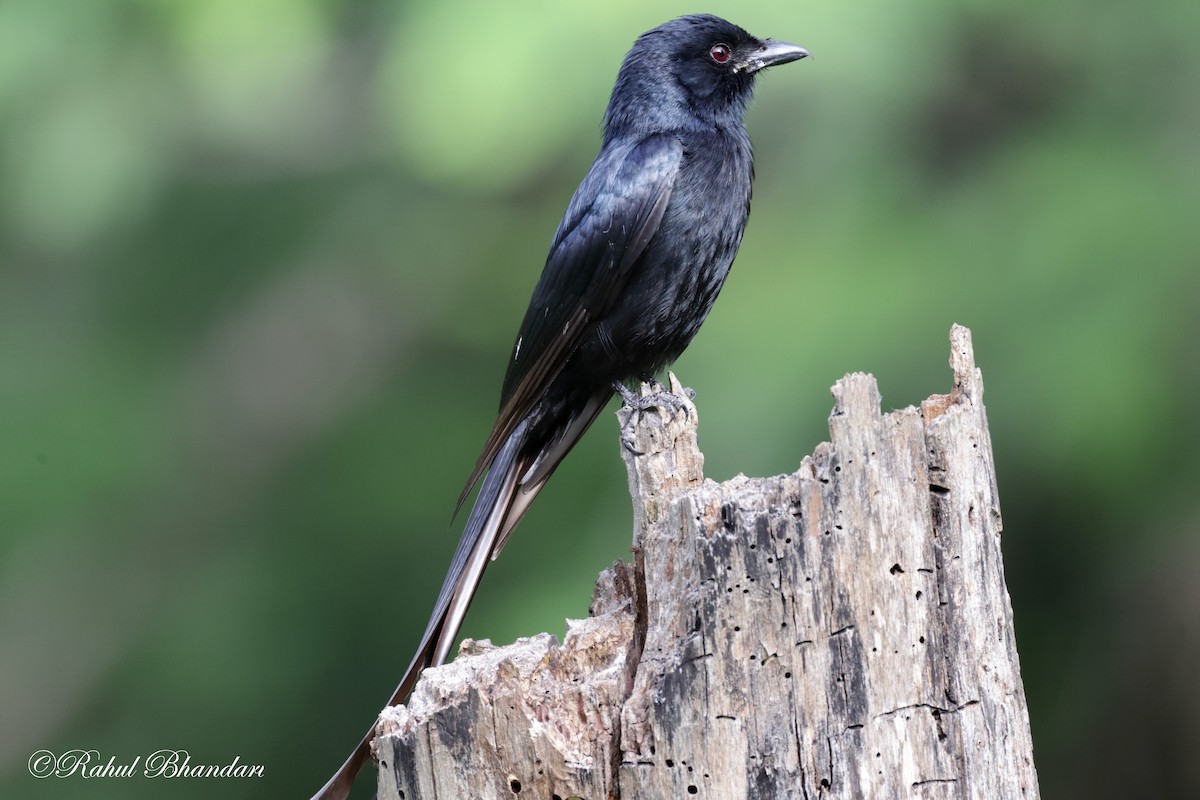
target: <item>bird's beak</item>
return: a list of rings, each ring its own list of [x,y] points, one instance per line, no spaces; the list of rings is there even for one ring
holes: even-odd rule
[[[761,46],[747,53],[739,65],[739,71],[754,73],[765,68],[802,59],[810,56],[809,52],[802,47],[790,43],[768,39],[762,42]]]

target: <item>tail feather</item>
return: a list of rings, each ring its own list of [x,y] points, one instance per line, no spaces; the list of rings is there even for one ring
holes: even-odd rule
[[[483,482],[456,550],[420,645],[388,705],[396,705],[409,694],[423,668],[443,663],[451,648],[506,518],[516,490],[518,475],[528,469],[528,459],[519,456],[529,421],[523,420],[500,448]],[[349,757],[312,800],[345,800],[356,776],[369,758],[374,732],[373,725]]]
[[[439,597],[438,611],[442,619],[433,653],[431,665],[436,666],[445,662],[453,645],[487,564],[514,498],[518,473],[523,469],[522,458],[510,463],[493,465],[480,491],[481,498],[487,503],[481,507],[488,511],[487,515],[475,513],[482,503],[478,500],[469,519],[463,540],[472,539],[472,545],[461,560],[458,553],[441,592],[446,598]],[[494,486],[490,486],[492,477],[498,478]],[[497,459],[504,458],[503,449]]]
[[[408,697],[423,669],[442,664],[448,656],[487,564],[497,556],[514,528],[560,462],[596,418],[612,394],[606,391],[589,400],[562,429],[562,433],[538,451],[531,453],[526,448],[526,437],[531,423],[529,416],[519,422],[497,451],[488,468],[417,651],[388,704],[393,706]],[[356,776],[368,759],[375,730],[372,726],[346,761],[312,800],[344,800],[348,795]]]
[[[512,532],[561,461],[583,435],[606,405],[611,396],[611,392],[606,392],[590,399],[580,412],[568,423],[559,437],[547,446],[521,475],[518,486],[491,554],[491,559],[495,560],[507,542]]]

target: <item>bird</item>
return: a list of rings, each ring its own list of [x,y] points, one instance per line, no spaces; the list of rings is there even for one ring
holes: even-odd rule
[[[673,19],[639,36],[621,64],[602,122],[603,135],[599,152],[566,208],[515,340],[502,386],[499,414],[459,498],[456,514],[477,484],[479,489],[419,647],[388,705],[402,703],[424,668],[445,663],[486,565],[499,555],[513,530],[560,463],[616,393],[629,405],[672,404],[666,392],[637,396],[625,384],[634,379],[649,381],[684,351],[711,310],[739,248],[750,210],[753,158],[743,119],[760,70],[809,57],[808,50],[787,42],[758,38],[718,16],[699,14]],[[372,730],[313,800],[342,800],[369,755]]]

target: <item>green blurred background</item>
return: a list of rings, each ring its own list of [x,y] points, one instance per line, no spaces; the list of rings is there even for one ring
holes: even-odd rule
[[[1200,4],[1181,0],[1149,6],[1108,1],[804,4],[609,0],[605,3],[325,0],[2,0],[0,25],[0,796],[11,798],[308,797],[356,742],[409,660],[457,536],[448,516],[491,423],[507,353],[561,211],[598,147],[600,117],[620,59],[637,34],[677,14],[705,10],[812,49],[817,58],[769,72],[747,119],[758,159],[755,210],[740,257],[719,304],[676,372],[697,391],[709,477],[789,472],[825,437],[830,385],[847,370],[873,371],[890,409],[949,389],[947,332],[954,321],[971,327],[985,383],[1005,521],[1005,554],[1044,797],[1200,797],[1200,492],[1200,354]],[[506,642],[584,615],[596,572],[628,551],[630,515],[614,420],[605,415],[565,464],[486,579],[463,633]],[[186,748],[199,763],[263,763],[267,777],[253,781],[34,780],[25,769],[31,752],[89,747],[124,760],[162,748]]]

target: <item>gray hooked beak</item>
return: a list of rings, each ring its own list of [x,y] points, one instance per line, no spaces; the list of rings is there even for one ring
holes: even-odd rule
[[[802,47],[790,43],[768,39],[763,41],[760,47],[746,54],[738,66],[738,71],[753,73],[765,68],[802,59],[810,56],[809,52]]]

